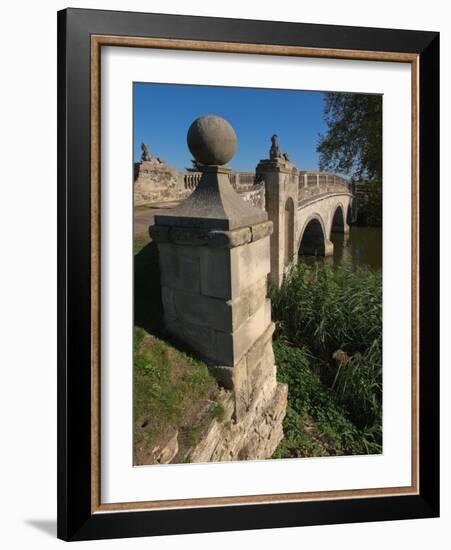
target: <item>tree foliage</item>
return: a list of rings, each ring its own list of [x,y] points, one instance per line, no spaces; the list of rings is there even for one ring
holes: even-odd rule
[[[382,182],[382,97],[378,95],[347,93],[325,92],[325,99],[324,118],[328,127],[326,135],[320,135],[317,147],[320,157],[319,162],[321,170],[331,171],[346,174],[359,181],[365,180]]]
[[[191,165],[190,167],[186,167],[186,170],[190,172],[197,172],[201,171],[203,165],[196,160],[197,159],[192,158],[191,161]]]

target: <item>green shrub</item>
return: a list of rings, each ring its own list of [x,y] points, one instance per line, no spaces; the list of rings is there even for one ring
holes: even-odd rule
[[[361,454],[369,452],[379,452],[379,447],[374,438],[367,434],[368,441],[364,442],[362,432],[353,424],[346,409],[337,398],[335,392],[325,386],[312,368],[311,363],[314,359],[306,349],[294,348],[277,339],[274,343],[275,356],[278,369],[278,381],[288,384],[288,402],[289,406],[284,421],[284,438],[276,452],[273,458],[312,456],[319,456],[333,454]],[[314,431],[318,435],[312,438],[312,433],[307,433],[305,427],[310,417],[315,423]]]

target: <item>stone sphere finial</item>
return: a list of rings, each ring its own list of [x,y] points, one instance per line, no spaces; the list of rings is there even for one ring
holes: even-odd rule
[[[237,139],[235,132],[232,127],[224,118],[214,115],[205,115],[195,119],[188,130],[187,139],[189,150],[198,162],[204,165],[223,165],[230,161],[236,151]]]

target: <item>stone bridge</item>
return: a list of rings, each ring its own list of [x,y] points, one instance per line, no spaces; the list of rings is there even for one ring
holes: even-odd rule
[[[271,266],[270,279],[274,285],[280,286],[284,275],[291,265],[297,262],[298,255],[318,255],[325,256],[333,254],[332,232],[349,233],[348,221],[349,209],[353,197],[348,181],[330,173],[300,171],[290,162],[281,156],[267,160],[261,160],[256,169],[256,179],[265,183],[265,208],[268,213],[268,217],[273,223],[273,233],[271,237]]]
[[[232,159],[236,146],[236,136],[232,127],[221,117],[206,115],[195,120],[188,131],[188,146],[195,159],[204,166],[198,183],[192,173],[187,182],[194,187],[191,195],[172,210],[167,210],[155,216],[155,225],[150,227],[151,236],[158,246],[165,328],[178,340],[183,342],[208,364],[227,394],[227,401],[224,405],[226,425],[215,420],[189,457],[195,462],[270,458],[283,436],[283,419],[286,413],[288,388],[277,380],[277,368],[272,347],[272,337],[275,326],[271,318],[271,302],[267,294],[267,276],[279,286],[287,269],[296,261],[298,254],[330,254],[334,250],[330,235],[332,231],[348,231],[347,217],[351,196],[347,182],[331,174],[300,172],[279,149],[277,136],[273,135],[269,158],[259,162],[254,175],[244,177],[241,182],[247,189],[240,189],[240,176],[224,166]],[[244,197],[257,187],[263,192],[264,203],[257,206]]]
[[[333,232],[349,233],[350,208],[353,197],[351,184],[339,176],[324,172],[314,172],[300,171],[291,163],[282,157],[273,159],[260,161],[255,173],[248,173],[231,172],[228,177],[231,184],[244,200],[267,211],[269,220],[273,222],[274,231],[271,240],[271,268],[270,279],[274,285],[280,286],[284,275],[290,266],[296,262],[299,255],[329,256],[333,254],[333,244],[330,237]],[[194,191],[201,177],[201,172],[183,174],[184,181]]]
[[[333,244],[330,237],[333,232],[349,233],[348,221],[352,218],[351,211],[353,196],[351,184],[339,176],[324,172],[311,172],[299,170],[280,150],[277,143],[276,149],[271,148],[268,159],[261,160],[257,166],[255,172],[236,172],[229,170],[227,176],[230,184],[244,201],[268,213],[268,218],[273,224],[273,232],[270,243],[271,257],[270,281],[279,287],[290,266],[296,263],[299,255],[310,255],[327,256],[333,254]],[[178,172],[158,160],[152,158],[135,166],[137,176],[135,182],[135,205],[148,204],[159,205],[172,202],[179,203],[189,197],[197,188],[202,176],[202,172]]]

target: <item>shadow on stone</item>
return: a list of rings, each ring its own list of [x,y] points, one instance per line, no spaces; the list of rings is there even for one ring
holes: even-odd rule
[[[160,336],[164,333],[163,312],[161,297],[161,289],[159,268],[158,249],[155,243],[152,242],[142,248],[134,257],[134,321],[135,325],[141,327],[149,333],[156,336]]]
[[[149,334],[165,340],[165,341],[178,350],[195,358],[205,360],[189,345],[168,332],[165,327],[161,294],[161,285],[159,265],[159,257],[158,248],[155,242],[150,242],[139,251],[134,257],[134,325],[143,329]]]

